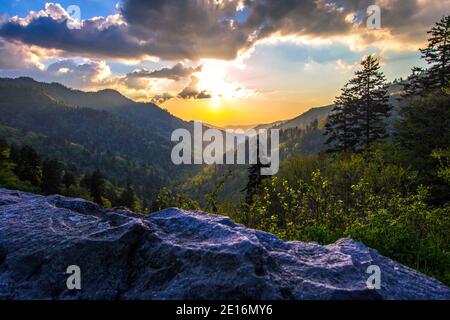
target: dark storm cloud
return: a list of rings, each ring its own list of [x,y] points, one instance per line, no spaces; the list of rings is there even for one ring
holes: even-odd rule
[[[7,39],[15,39],[27,44],[36,45],[45,48],[54,48],[77,54],[92,54],[98,56],[125,58],[133,56],[139,56],[144,54],[144,48],[139,44],[137,39],[129,36],[126,29],[123,25],[111,25],[103,29],[98,29],[98,22],[90,21],[85,21],[81,29],[69,29],[65,20],[58,21],[50,17],[38,17],[25,26],[12,22],[5,23],[0,28],[0,36]]]
[[[386,0],[382,1],[362,0],[340,0],[335,2],[326,0],[130,0],[124,0],[118,14],[113,16],[92,18],[84,21],[80,29],[69,29],[66,24],[67,16],[62,7],[56,4],[46,4],[46,14],[31,13],[24,22],[20,23],[13,19],[0,26],[0,37],[46,48],[60,49],[70,53],[115,58],[137,58],[147,56],[155,56],[165,60],[196,60],[202,58],[232,59],[236,57],[239,51],[247,49],[254,45],[256,41],[269,37],[274,34],[289,35],[306,35],[316,37],[345,34],[365,30],[362,22],[359,27],[352,23],[352,14],[356,13],[364,15],[368,6],[375,3],[382,3],[382,12],[383,26],[390,28],[393,34],[404,34],[412,40],[415,26],[433,22],[439,9],[438,2],[421,3],[417,0]],[[366,36],[367,42],[372,38]]]
[[[157,78],[168,79],[172,80],[177,81],[183,78],[187,78],[196,72],[200,72],[202,70],[202,66],[195,67],[185,67],[182,63],[178,63],[171,67],[165,67],[161,69],[157,70],[150,70],[144,69],[136,70],[128,74],[127,77],[132,78],[136,77],[139,78]]]

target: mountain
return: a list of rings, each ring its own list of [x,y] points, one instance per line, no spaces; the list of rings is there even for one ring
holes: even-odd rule
[[[190,124],[170,114],[153,103],[138,103],[124,96],[117,91],[110,89],[101,90],[96,92],[86,92],[69,88],[57,83],[49,83],[39,82],[27,77],[21,77],[16,79],[0,78],[0,86],[16,86],[24,88],[32,88],[40,90],[44,92],[49,96],[65,104],[72,106],[102,111],[107,111],[117,115],[142,128],[155,131],[160,131],[166,135],[170,135],[173,130],[180,128],[190,128]]]
[[[20,77],[18,78],[0,78],[0,85],[12,85],[27,88],[32,88],[39,89],[58,100],[70,105],[94,109],[101,110],[109,110],[133,103],[133,101],[127,98],[115,90],[108,89],[95,92],[86,92],[79,90],[75,90],[58,83],[50,83],[40,82],[28,77]]]
[[[186,299],[190,300],[227,299],[269,300],[290,299],[450,299],[450,289],[436,280],[402,265],[351,239],[342,239],[333,244],[323,246],[316,243],[286,242],[271,234],[247,228],[234,222],[227,217],[173,208],[164,210],[145,217],[123,209],[106,209],[88,201],[57,196],[44,197],[0,188],[0,299],[108,299]],[[68,290],[66,285],[69,275],[64,272],[72,264],[82,269],[82,290]],[[377,265],[382,271],[380,290],[370,289],[366,283],[369,276],[366,272],[370,265]]]
[[[73,164],[84,171],[90,172],[99,169],[116,184],[123,185],[131,182],[141,192],[140,197],[153,197],[160,187],[168,180],[173,181],[194,168],[176,167],[170,162],[170,153],[173,144],[170,140],[171,132],[178,128],[190,128],[191,125],[150,103],[137,103],[112,90],[104,90],[97,92],[85,92],[71,89],[55,83],[42,83],[29,78],[19,78],[17,79],[0,79],[0,129],[1,137],[12,143],[21,145],[28,144],[32,146],[41,154],[50,158],[55,158],[68,164]],[[144,189],[152,192],[146,194]]]
[[[312,122],[316,120],[320,123],[326,120],[334,105],[333,104],[324,106],[312,108],[296,117],[288,120],[278,121],[266,124],[260,124],[254,127],[254,129],[268,129],[270,128],[283,130],[296,128],[303,130],[307,128]],[[394,107],[388,120],[391,125],[393,121],[398,118],[400,108],[404,106],[404,102],[401,98],[403,87],[403,83],[398,82],[388,85],[388,93],[390,96],[389,103]]]
[[[275,129],[279,129],[283,130],[295,128],[302,129],[306,129],[309,124],[315,120],[322,121],[326,119],[333,106],[332,104],[327,106],[319,107],[312,108],[298,116],[294,118],[288,120],[278,121],[271,123],[265,124],[261,124],[254,127],[254,129],[268,129],[270,128]]]

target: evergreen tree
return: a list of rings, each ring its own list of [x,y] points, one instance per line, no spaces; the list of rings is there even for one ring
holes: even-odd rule
[[[105,193],[106,183],[105,179],[102,173],[98,170],[95,170],[90,178],[90,191],[94,201],[95,202],[101,205],[104,205],[104,201],[103,198]]]
[[[358,119],[358,131],[362,136],[358,144],[364,149],[368,147],[374,142],[386,137],[386,120],[392,107],[388,104],[389,98],[386,86],[385,78],[384,74],[380,71],[380,66],[377,58],[369,55],[361,62],[362,70],[355,71],[355,78],[349,81],[354,90],[356,98]]]
[[[256,163],[252,165],[248,168],[248,181],[246,187],[241,191],[246,192],[245,202],[249,205],[252,205],[254,195],[257,193],[262,183],[263,178],[267,177],[261,175],[261,169],[265,167],[260,160],[259,139],[259,135],[257,135],[256,147]]]
[[[76,176],[74,172],[72,171],[66,170],[63,177],[62,182],[65,186],[67,190],[68,189],[73,185],[75,185],[76,181]]]
[[[8,145],[4,139],[0,139],[0,186],[2,187],[16,189],[22,189],[26,187],[23,184],[19,179],[14,173],[13,171],[16,165],[10,158],[10,149]]]
[[[37,153],[32,147],[28,146],[22,147],[17,155],[18,159],[15,160],[17,164],[15,171],[18,177],[23,181],[29,181],[32,185],[37,186],[41,185],[42,173],[42,162],[40,157]]]
[[[43,162],[42,177],[42,183],[41,188],[43,193],[48,195],[53,194],[61,194],[62,175],[63,171],[62,164],[55,160],[47,160]]]
[[[405,163],[419,172],[418,182],[432,187],[432,203],[439,203],[450,201],[450,187],[448,183],[443,183],[441,179],[437,179],[438,163],[432,156],[434,150],[444,149],[450,147],[450,96],[438,94],[429,94],[428,96],[418,99],[413,100],[410,105],[401,110],[401,119],[396,125],[396,141],[403,152],[403,156]]]
[[[450,16],[445,16],[428,31],[430,35],[427,48],[420,50],[423,58],[429,65],[428,69],[413,68],[413,72],[405,86],[405,97],[409,97],[409,104],[400,111],[401,117],[396,126],[396,140],[403,153],[404,161],[419,172],[418,183],[430,186],[432,191],[432,203],[440,203],[449,201],[450,186],[437,177],[438,165],[432,154],[438,150],[447,148],[450,144],[450,103],[449,99],[450,63],[450,45],[449,41],[450,27]]]
[[[413,67],[411,73],[403,85],[403,89],[404,91],[403,96],[407,97],[419,95],[423,95],[427,92],[429,92],[429,82],[425,81],[426,77],[426,73],[427,71],[422,68],[418,67]]]
[[[329,137],[326,143],[333,146],[329,151],[345,151],[361,149],[365,149],[370,146],[373,142],[386,137],[386,125],[385,120],[389,115],[391,108],[388,102],[389,98],[387,92],[384,75],[380,70],[379,62],[375,57],[369,56],[361,62],[362,69],[355,72],[355,77],[348,82],[344,87],[340,96],[335,101],[335,106],[327,121],[325,134]]]
[[[431,66],[426,79],[432,88],[440,89],[446,87],[450,78],[450,15],[444,17],[433,26],[427,33],[431,35],[428,41],[428,46],[424,49],[420,49],[422,56],[427,62]]]
[[[428,40],[428,46],[424,49],[420,49],[421,56],[429,65],[429,69],[424,69],[416,67],[412,68],[412,73],[408,78],[404,86],[405,96],[425,96],[431,92],[441,92],[449,87],[450,75],[450,16],[445,16],[439,21],[427,33],[431,36]]]
[[[120,205],[127,208],[132,211],[136,211],[137,207],[137,199],[136,197],[134,188],[132,187],[130,183],[128,183],[127,186],[121,194],[119,198],[119,205]]]
[[[329,152],[346,151],[354,151],[357,144],[359,135],[357,107],[356,98],[353,89],[348,84],[341,90],[342,92],[340,96],[336,98],[333,109],[328,117],[325,129],[326,129],[325,134],[328,138],[325,143],[330,145]]]

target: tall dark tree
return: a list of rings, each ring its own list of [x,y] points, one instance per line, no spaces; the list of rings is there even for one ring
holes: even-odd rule
[[[428,63],[429,67],[425,69],[414,67],[411,74],[408,78],[404,85],[405,96],[425,96],[432,92],[442,93],[443,89],[448,88],[450,79],[450,16],[445,16],[439,21],[427,32],[430,36],[427,47],[423,49],[420,49],[421,57]]]
[[[41,188],[43,193],[48,195],[51,194],[60,194],[61,192],[62,177],[63,171],[62,165],[59,161],[53,160],[46,160],[43,164],[42,183]]]
[[[437,177],[438,165],[437,161],[433,158],[432,153],[439,150],[443,150],[450,147],[450,102],[449,98],[450,64],[450,16],[445,16],[428,31],[430,35],[427,48],[421,49],[422,57],[430,66],[425,70],[414,68],[413,73],[409,78],[405,87],[405,97],[408,97],[408,105],[401,109],[401,118],[396,124],[396,140],[404,155],[404,161],[418,172],[418,183],[431,187],[431,202],[437,204],[449,201],[450,187],[448,183]]]
[[[349,81],[355,91],[358,119],[358,129],[362,136],[358,144],[364,149],[368,147],[374,142],[387,137],[386,128],[386,119],[389,115],[392,108],[389,104],[389,98],[384,74],[380,71],[380,67],[378,59],[370,55],[361,62],[362,69],[355,72],[355,78]]]
[[[121,194],[119,198],[119,205],[123,206],[127,208],[132,211],[135,211],[137,208],[137,200],[134,188],[132,186],[129,182],[127,186]]]
[[[259,137],[257,134],[256,145],[256,163],[251,165],[248,169],[248,179],[246,187],[241,191],[246,192],[245,200],[248,205],[252,205],[254,195],[258,192],[262,183],[263,179],[267,177],[261,174],[261,169],[267,166],[263,164],[260,160]]]
[[[10,149],[6,141],[0,138],[0,186],[8,188],[18,188],[22,187],[22,185],[18,178],[13,171],[16,165],[10,158]]]
[[[62,182],[65,186],[67,190],[68,189],[73,185],[76,183],[76,175],[73,171],[67,170],[64,173],[63,180],[62,178]]]
[[[106,185],[106,181],[102,173],[98,170],[95,170],[90,178],[90,191],[91,195],[93,198],[94,202],[95,202],[101,205],[104,205],[104,201],[103,199],[105,192]]]
[[[420,49],[423,59],[425,59],[430,66],[427,78],[427,80],[432,88],[440,89],[448,86],[450,78],[450,15],[444,17],[433,26],[430,31],[426,32],[431,35],[428,41],[428,46],[424,49]]]
[[[15,161],[17,165],[15,169],[15,172],[20,179],[24,181],[28,181],[35,186],[39,186],[41,182],[42,176],[42,162],[40,157],[37,153],[32,147],[28,146],[23,146],[18,152]]]
[[[404,91],[403,96],[405,97],[422,96],[430,91],[430,85],[428,81],[426,81],[427,73],[425,69],[418,67],[413,67],[410,74],[405,82],[404,81],[403,88]]]
[[[352,87],[347,84],[341,91],[342,91],[341,95],[335,100],[333,109],[328,117],[325,127],[325,135],[328,137],[325,143],[330,146],[328,150],[330,152],[347,151],[354,151],[357,145],[359,136],[358,119],[357,101],[354,90]]]
[[[388,102],[389,98],[387,92],[384,74],[380,70],[378,59],[372,56],[367,56],[361,63],[362,69],[355,72],[355,77],[348,82],[342,90],[341,96],[336,99],[335,106],[328,119],[326,127],[326,133],[329,137],[326,143],[332,145],[331,151],[336,151],[364,149],[376,141],[386,137],[386,124],[385,120],[389,115],[391,108]]]

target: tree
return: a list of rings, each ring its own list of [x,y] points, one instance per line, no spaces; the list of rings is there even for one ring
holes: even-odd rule
[[[67,190],[68,189],[73,185],[76,183],[76,176],[74,172],[72,171],[66,170],[63,177],[62,182],[65,186]]]
[[[18,177],[23,181],[29,181],[32,185],[37,186],[41,185],[42,173],[42,162],[40,157],[37,153],[32,147],[28,146],[24,146],[18,152],[16,161],[17,165],[15,171]]]
[[[444,186],[441,181],[437,179],[438,161],[432,157],[433,151],[447,148],[450,144],[450,96],[435,93],[424,97],[412,100],[410,105],[401,110],[401,117],[399,121],[396,125],[396,134],[395,138],[399,146],[404,151],[404,161],[419,172],[420,183],[428,185],[432,187],[433,202],[449,201],[450,188]]]
[[[345,151],[354,151],[357,145],[359,136],[357,108],[356,99],[353,88],[346,84],[344,87],[340,96],[336,98],[333,109],[328,117],[325,128],[326,130],[324,134],[329,137],[328,138],[325,143],[331,147],[327,150],[330,152]]]
[[[0,139],[0,186],[8,188],[17,189],[24,189],[25,187],[18,177],[15,175],[13,171],[16,165],[10,158],[10,150],[8,145],[4,139]]]
[[[245,202],[249,205],[252,205],[254,195],[257,193],[262,183],[262,179],[266,177],[261,175],[261,169],[267,165],[263,165],[260,160],[259,139],[259,135],[257,135],[256,147],[256,163],[252,165],[248,168],[248,181],[246,187],[241,191],[246,192]]]
[[[61,194],[62,175],[63,171],[62,169],[62,165],[59,161],[53,160],[46,160],[43,164],[42,184],[41,187],[43,193],[48,195],[53,194]]]
[[[359,141],[360,146],[364,149],[368,148],[372,143],[386,137],[386,124],[385,120],[389,115],[392,108],[388,103],[389,99],[387,92],[386,83],[384,74],[380,70],[380,66],[377,58],[370,55],[361,62],[362,69],[355,72],[356,77],[349,81],[354,88],[356,97],[358,121],[358,131],[362,134],[363,139]]]
[[[450,78],[450,15],[444,17],[433,26],[427,33],[432,36],[428,39],[428,46],[424,49],[420,49],[422,56],[427,62],[431,66],[427,75],[426,80],[432,88],[440,89],[446,87]]]
[[[445,88],[449,88],[450,74],[450,16],[445,16],[432,27],[427,33],[431,35],[428,41],[428,46],[424,49],[420,49],[421,57],[428,63],[429,67],[428,69],[424,69],[416,67],[412,68],[412,73],[408,78],[404,85],[404,97],[417,96],[425,96],[432,92],[445,92]]]
[[[389,115],[391,108],[388,102],[388,97],[384,75],[380,70],[379,62],[376,57],[368,56],[361,63],[362,69],[355,72],[355,77],[348,82],[344,87],[341,94],[335,101],[335,105],[326,125],[326,133],[329,137],[326,143],[334,145],[332,151],[367,149],[373,142],[387,137],[385,120]]]
[[[439,21],[427,32],[430,36],[427,48],[420,50],[422,57],[429,65],[428,69],[413,68],[413,72],[404,87],[408,105],[400,110],[401,118],[396,124],[396,140],[403,153],[403,160],[419,172],[419,183],[424,184],[432,188],[432,203],[440,203],[449,201],[450,188],[449,183],[439,177],[439,161],[434,156],[438,150],[442,150],[450,146],[450,102],[449,98],[450,88],[450,44],[449,40],[450,30],[450,16],[446,16]]]
[[[121,194],[119,198],[119,205],[123,206],[127,208],[132,211],[136,211],[138,206],[137,199],[136,197],[134,188],[132,187],[130,183],[128,183],[127,186]]]
[[[105,179],[103,175],[99,170],[95,170],[89,180],[90,184],[90,191],[91,195],[93,198],[94,202],[95,202],[101,205],[104,205],[104,199],[103,199],[105,192],[106,183]]]

